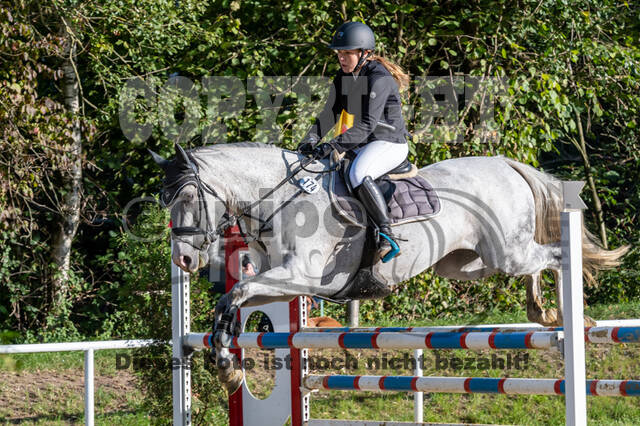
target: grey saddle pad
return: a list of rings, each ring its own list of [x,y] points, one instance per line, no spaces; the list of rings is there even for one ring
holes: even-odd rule
[[[415,177],[388,181],[395,185],[395,189],[388,203],[390,213],[391,227],[411,222],[427,220],[437,214],[440,210],[440,201],[434,189],[424,178],[417,176]],[[339,171],[331,173],[331,188],[330,195],[333,204],[340,214],[354,224],[363,226],[366,214],[362,205],[358,200],[350,195]]]

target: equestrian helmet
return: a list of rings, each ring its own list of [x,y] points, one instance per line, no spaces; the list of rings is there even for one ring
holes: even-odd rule
[[[328,47],[335,50],[351,50],[355,49],[368,50],[375,50],[375,37],[373,32],[370,27],[363,23],[359,22],[348,22],[341,25],[336,31],[333,36],[331,44]]]

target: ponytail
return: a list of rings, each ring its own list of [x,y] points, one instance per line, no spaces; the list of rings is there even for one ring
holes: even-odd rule
[[[402,91],[407,88],[408,88],[410,79],[407,73],[398,65],[385,58],[385,57],[373,54],[370,58],[370,60],[374,60],[380,62],[389,72],[393,77],[397,83],[400,91]]]

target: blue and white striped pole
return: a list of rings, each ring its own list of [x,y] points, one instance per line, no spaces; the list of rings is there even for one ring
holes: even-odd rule
[[[325,348],[360,349],[512,349],[548,349],[557,348],[558,332],[530,332],[496,333],[483,332],[473,333],[439,332],[425,333],[318,333],[309,332],[287,333],[243,333],[233,338],[231,348],[256,348],[267,349],[290,348],[310,348],[314,349]],[[184,344],[193,348],[212,348],[212,333],[189,333]]]
[[[565,381],[560,379],[499,378],[447,377],[397,376],[313,375],[309,375],[305,381],[305,385],[308,389],[329,390],[388,391],[450,393],[479,393],[525,395],[565,395]],[[586,380],[585,384],[585,395],[598,396],[619,396],[636,397],[640,396],[640,380]]]

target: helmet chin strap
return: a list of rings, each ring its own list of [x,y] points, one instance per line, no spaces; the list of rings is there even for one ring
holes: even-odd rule
[[[371,52],[370,52],[365,55],[365,49],[360,48],[361,52],[359,60],[357,64],[352,72],[352,75],[353,73],[355,78],[355,73],[360,70],[361,67],[369,56],[371,55]]]

